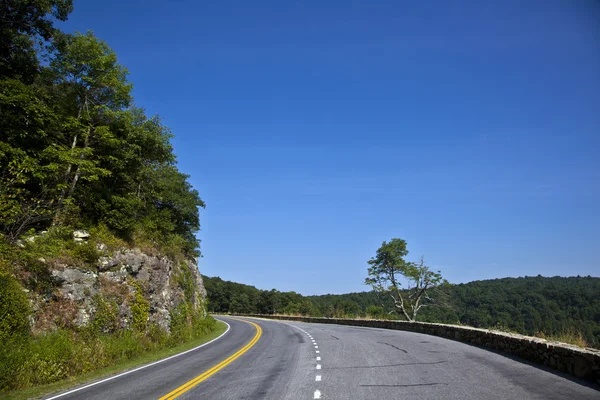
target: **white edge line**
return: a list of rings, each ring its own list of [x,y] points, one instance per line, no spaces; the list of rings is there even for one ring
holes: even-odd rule
[[[196,350],[212,343],[221,338],[230,331],[230,325],[225,321],[215,318],[216,319],[226,324],[228,328],[220,336],[194,348],[185,351],[168,357],[142,366],[102,380],[92,383],[46,399],[47,400],[52,400],[77,392],[111,380],[133,373],[138,371],[158,364],[169,360],[188,353]]]

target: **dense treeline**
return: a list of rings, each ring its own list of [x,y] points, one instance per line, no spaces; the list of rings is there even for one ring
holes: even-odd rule
[[[570,332],[580,332],[591,346],[600,347],[600,278],[588,277],[538,277],[510,278],[470,282],[465,284],[450,285],[443,305],[424,308],[417,318],[421,321],[451,323],[458,323],[478,327],[508,330],[530,335],[545,335],[559,337]],[[375,292],[366,292],[337,295],[305,296],[292,292],[267,291],[217,278],[204,277],[209,299],[209,309],[215,312],[304,314],[312,316],[347,317],[399,318],[398,314],[387,314],[387,310],[393,309],[392,305]]]
[[[134,105],[127,70],[117,62],[116,54],[106,44],[91,33],[70,35],[62,33],[53,26],[53,19],[65,20],[72,9],[72,0],[34,1],[3,1],[0,5],[2,20],[0,31],[0,227],[3,238],[13,243],[28,232],[44,230],[54,226],[87,227],[102,224],[126,240],[138,238],[158,243],[163,242],[182,249],[187,255],[195,255],[199,244],[194,234],[199,228],[198,208],[205,205],[187,181],[187,176],[178,171],[170,141],[171,134],[158,117],[147,117],[142,109]]]

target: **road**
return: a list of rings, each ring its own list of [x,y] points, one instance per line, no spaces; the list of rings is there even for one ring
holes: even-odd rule
[[[77,391],[60,394],[54,399],[226,399],[377,399],[554,399],[600,399],[598,388],[556,373],[480,348],[442,338],[409,332],[324,324],[218,317],[231,326],[224,336],[201,348],[148,367]]]

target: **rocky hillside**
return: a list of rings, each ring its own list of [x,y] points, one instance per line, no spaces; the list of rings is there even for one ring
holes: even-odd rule
[[[63,227],[53,227],[12,243],[0,240],[0,355],[0,393],[56,382],[117,364],[124,360],[178,346],[204,337],[215,329],[215,320],[207,314],[205,303],[206,293],[202,279],[195,262],[175,247],[161,247],[161,243],[140,239],[129,242],[122,241],[104,227],[98,226],[86,231]]]
[[[102,331],[108,333],[114,331],[134,329],[143,330],[150,326],[158,326],[170,333],[174,316],[184,313],[206,317],[205,301],[206,295],[202,278],[195,262],[188,259],[175,260],[157,252],[122,246],[110,247],[97,238],[91,238],[87,231],[73,231],[72,248],[77,251],[86,249],[88,261],[83,263],[81,258],[70,256],[66,253],[50,258],[38,257],[39,266],[45,273],[41,274],[33,268],[18,270],[16,274],[27,287],[36,286],[32,281],[45,281],[46,285],[36,285],[46,290],[27,290],[32,312],[30,316],[31,327],[34,334],[50,332],[60,328],[79,328],[94,324]],[[19,245],[22,250],[38,246],[43,249],[47,246],[46,233],[31,237]]]
[[[131,329],[134,321],[132,308],[139,303],[139,293],[148,302],[147,322],[161,327],[167,331],[170,331],[171,315],[188,298],[193,309],[200,312],[205,316],[204,302],[206,294],[201,276],[195,263],[187,261],[178,264],[168,258],[143,253],[139,248],[118,250],[113,255],[102,256],[98,261],[98,271],[92,271],[65,264],[55,265],[50,273],[57,283],[56,291],[52,297],[52,307],[44,307],[49,303],[48,299],[37,299],[38,312],[35,318],[37,325],[47,328],[57,320],[53,312],[54,308],[72,310],[66,317],[70,319],[67,323],[85,327],[93,318],[98,308],[98,299],[113,299],[118,308],[116,324],[118,329]],[[186,286],[190,288],[186,295]]]

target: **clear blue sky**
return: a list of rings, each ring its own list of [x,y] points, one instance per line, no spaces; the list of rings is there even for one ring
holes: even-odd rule
[[[303,294],[340,293],[363,290],[368,260],[383,241],[397,236],[407,240],[412,259],[423,256],[452,282],[525,275],[600,275],[600,2],[592,0],[492,1],[268,1],[91,1],[75,0],[75,10],[64,30],[92,30],[116,51],[120,61],[129,69],[137,104],[152,114],[160,114],[176,136],[173,142],[180,166],[208,205],[201,213],[202,273],[267,289],[294,290]]]

